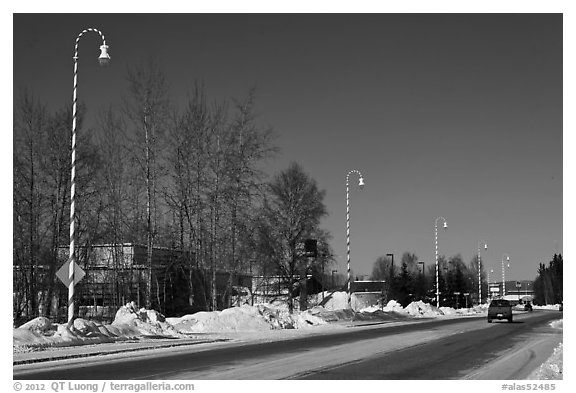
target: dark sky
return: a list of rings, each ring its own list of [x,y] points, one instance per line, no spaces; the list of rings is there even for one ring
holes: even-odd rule
[[[170,83],[173,103],[182,106],[188,89],[198,80],[204,81],[211,99],[244,98],[250,87],[256,86],[259,123],[274,127],[282,154],[267,167],[274,174],[296,160],[326,193],[325,202],[330,214],[322,225],[332,233],[339,273],[346,272],[346,174],[355,168],[363,173],[367,186],[361,191],[355,187],[357,177],[351,177],[351,265],[356,274],[369,274],[376,257],[393,252],[398,260],[405,250],[414,253],[428,266],[434,262],[434,220],[440,215],[448,220],[448,230],[439,232],[439,252],[448,256],[460,254],[467,264],[474,257],[479,240],[489,243],[482,255],[484,264],[500,279],[502,254],[508,253],[512,259],[507,279],[535,279],[538,262],[546,263],[563,248],[562,168],[563,14],[83,14],[15,14],[13,19],[14,93],[26,86],[55,110],[71,103],[74,40],[84,28],[96,27],[105,34],[112,58],[111,67],[99,69],[97,62],[99,40],[95,34],[84,36],[80,42],[79,65],[79,100],[86,104],[92,116],[106,105],[118,105],[126,93],[127,68],[141,65],[151,54],[159,59]]]

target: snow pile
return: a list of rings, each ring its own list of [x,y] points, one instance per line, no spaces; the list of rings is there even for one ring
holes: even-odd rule
[[[323,323],[328,323],[342,321],[351,321],[356,313],[350,309],[345,308],[339,309],[327,309],[321,306],[317,306],[305,312],[323,321]]]
[[[254,331],[269,330],[273,328],[274,323],[270,323],[266,316],[260,313],[257,307],[246,305],[239,307],[231,308],[220,311],[206,312],[199,312],[179,318],[168,318],[167,322],[171,324],[176,331],[183,333],[208,332],[237,331]],[[270,320],[274,320],[274,316],[269,314]]]
[[[444,315],[444,312],[436,307],[418,300],[417,302],[413,302],[408,305],[404,310],[407,314],[417,317],[435,317],[440,315]]]
[[[156,311],[141,309],[137,312],[133,302],[121,307],[117,312],[113,324],[104,324],[79,318],[75,319],[72,327],[68,328],[67,324],[54,324],[45,317],[38,317],[13,330],[13,346],[17,351],[29,348],[41,348],[93,344],[146,337],[181,337],[174,327],[165,321],[164,316]]]
[[[112,323],[112,329],[122,334],[129,332],[133,332],[137,333],[136,335],[148,336],[179,337],[178,333],[170,323],[166,322],[166,318],[161,314],[154,310],[147,310],[143,308],[137,311],[134,302],[130,302],[118,310]]]
[[[176,331],[183,333],[212,332],[255,331],[261,331],[275,329],[299,329],[328,323],[312,311],[296,312],[290,314],[286,306],[276,306],[269,304],[260,304],[256,306],[244,305],[240,307],[231,308],[220,311],[208,312],[199,312],[179,318],[168,318],[167,322],[173,325]]]
[[[108,330],[101,325],[80,319],[75,320],[73,328],[69,329],[65,324],[53,324],[46,318],[42,317],[38,317],[13,330],[13,345],[15,350],[22,350],[28,348],[40,348],[92,344],[107,342],[112,342],[116,336],[115,333]],[[77,330],[77,326],[82,328]]]
[[[389,312],[405,313],[403,306],[402,308],[402,305],[395,300],[390,300],[385,307],[382,308],[382,311]]]

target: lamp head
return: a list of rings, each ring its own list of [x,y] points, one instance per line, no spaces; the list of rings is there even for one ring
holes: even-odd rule
[[[359,180],[359,185],[360,189],[363,189],[365,185],[363,177],[360,177]]]
[[[484,249],[487,250],[487,247],[488,249],[486,242],[484,245]]]
[[[110,48],[106,45],[101,45],[100,47],[101,53],[98,59],[101,66],[107,66],[109,63],[111,59],[109,54],[108,53],[108,48]]]
[[[506,259],[509,263],[510,260],[510,258],[508,255]]]
[[[443,228],[446,229],[447,229],[447,223],[448,222],[444,221]]]

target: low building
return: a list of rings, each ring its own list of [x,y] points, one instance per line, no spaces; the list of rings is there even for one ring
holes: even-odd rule
[[[108,244],[77,248],[79,264],[87,275],[77,284],[75,292],[80,316],[112,320],[118,307],[131,301],[135,302],[140,308],[144,306],[149,282],[151,287],[151,307],[168,316],[177,316],[209,309],[211,304],[211,280],[215,278],[217,309],[226,308],[231,302],[234,287],[250,286],[249,276],[221,271],[215,271],[197,266],[194,257],[189,252],[161,247],[153,247],[151,281],[147,260],[147,246],[138,244],[125,243],[116,245]],[[61,258],[64,262],[68,257],[68,247],[61,247]],[[66,297],[62,297],[62,290],[59,301],[61,307],[66,304]]]

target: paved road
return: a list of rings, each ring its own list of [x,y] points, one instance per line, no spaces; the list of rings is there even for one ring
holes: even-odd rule
[[[295,377],[299,379],[354,379],[417,380],[478,379],[523,379],[548,358],[553,347],[562,340],[562,331],[548,326],[549,321],[559,317],[549,312],[538,312],[515,316],[515,323],[502,322],[485,329],[461,333],[397,351],[324,370],[318,370]]]
[[[560,312],[536,311],[532,313],[515,315],[515,323],[499,322],[488,324],[484,318],[422,321],[394,326],[386,325],[348,329],[344,332],[308,336],[291,340],[197,348],[183,348],[149,351],[117,357],[104,356],[72,361],[48,362],[36,365],[14,366],[13,379],[75,380],[178,379],[198,380],[203,379],[246,379],[265,380],[288,379],[459,379],[468,378],[491,379],[516,379],[536,368],[552,351],[555,342],[561,339],[561,332],[548,327],[549,321],[562,318]],[[502,359],[509,359],[518,366],[506,368],[506,375],[489,367]],[[524,347],[536,349],[539,354],[517,357]]]

